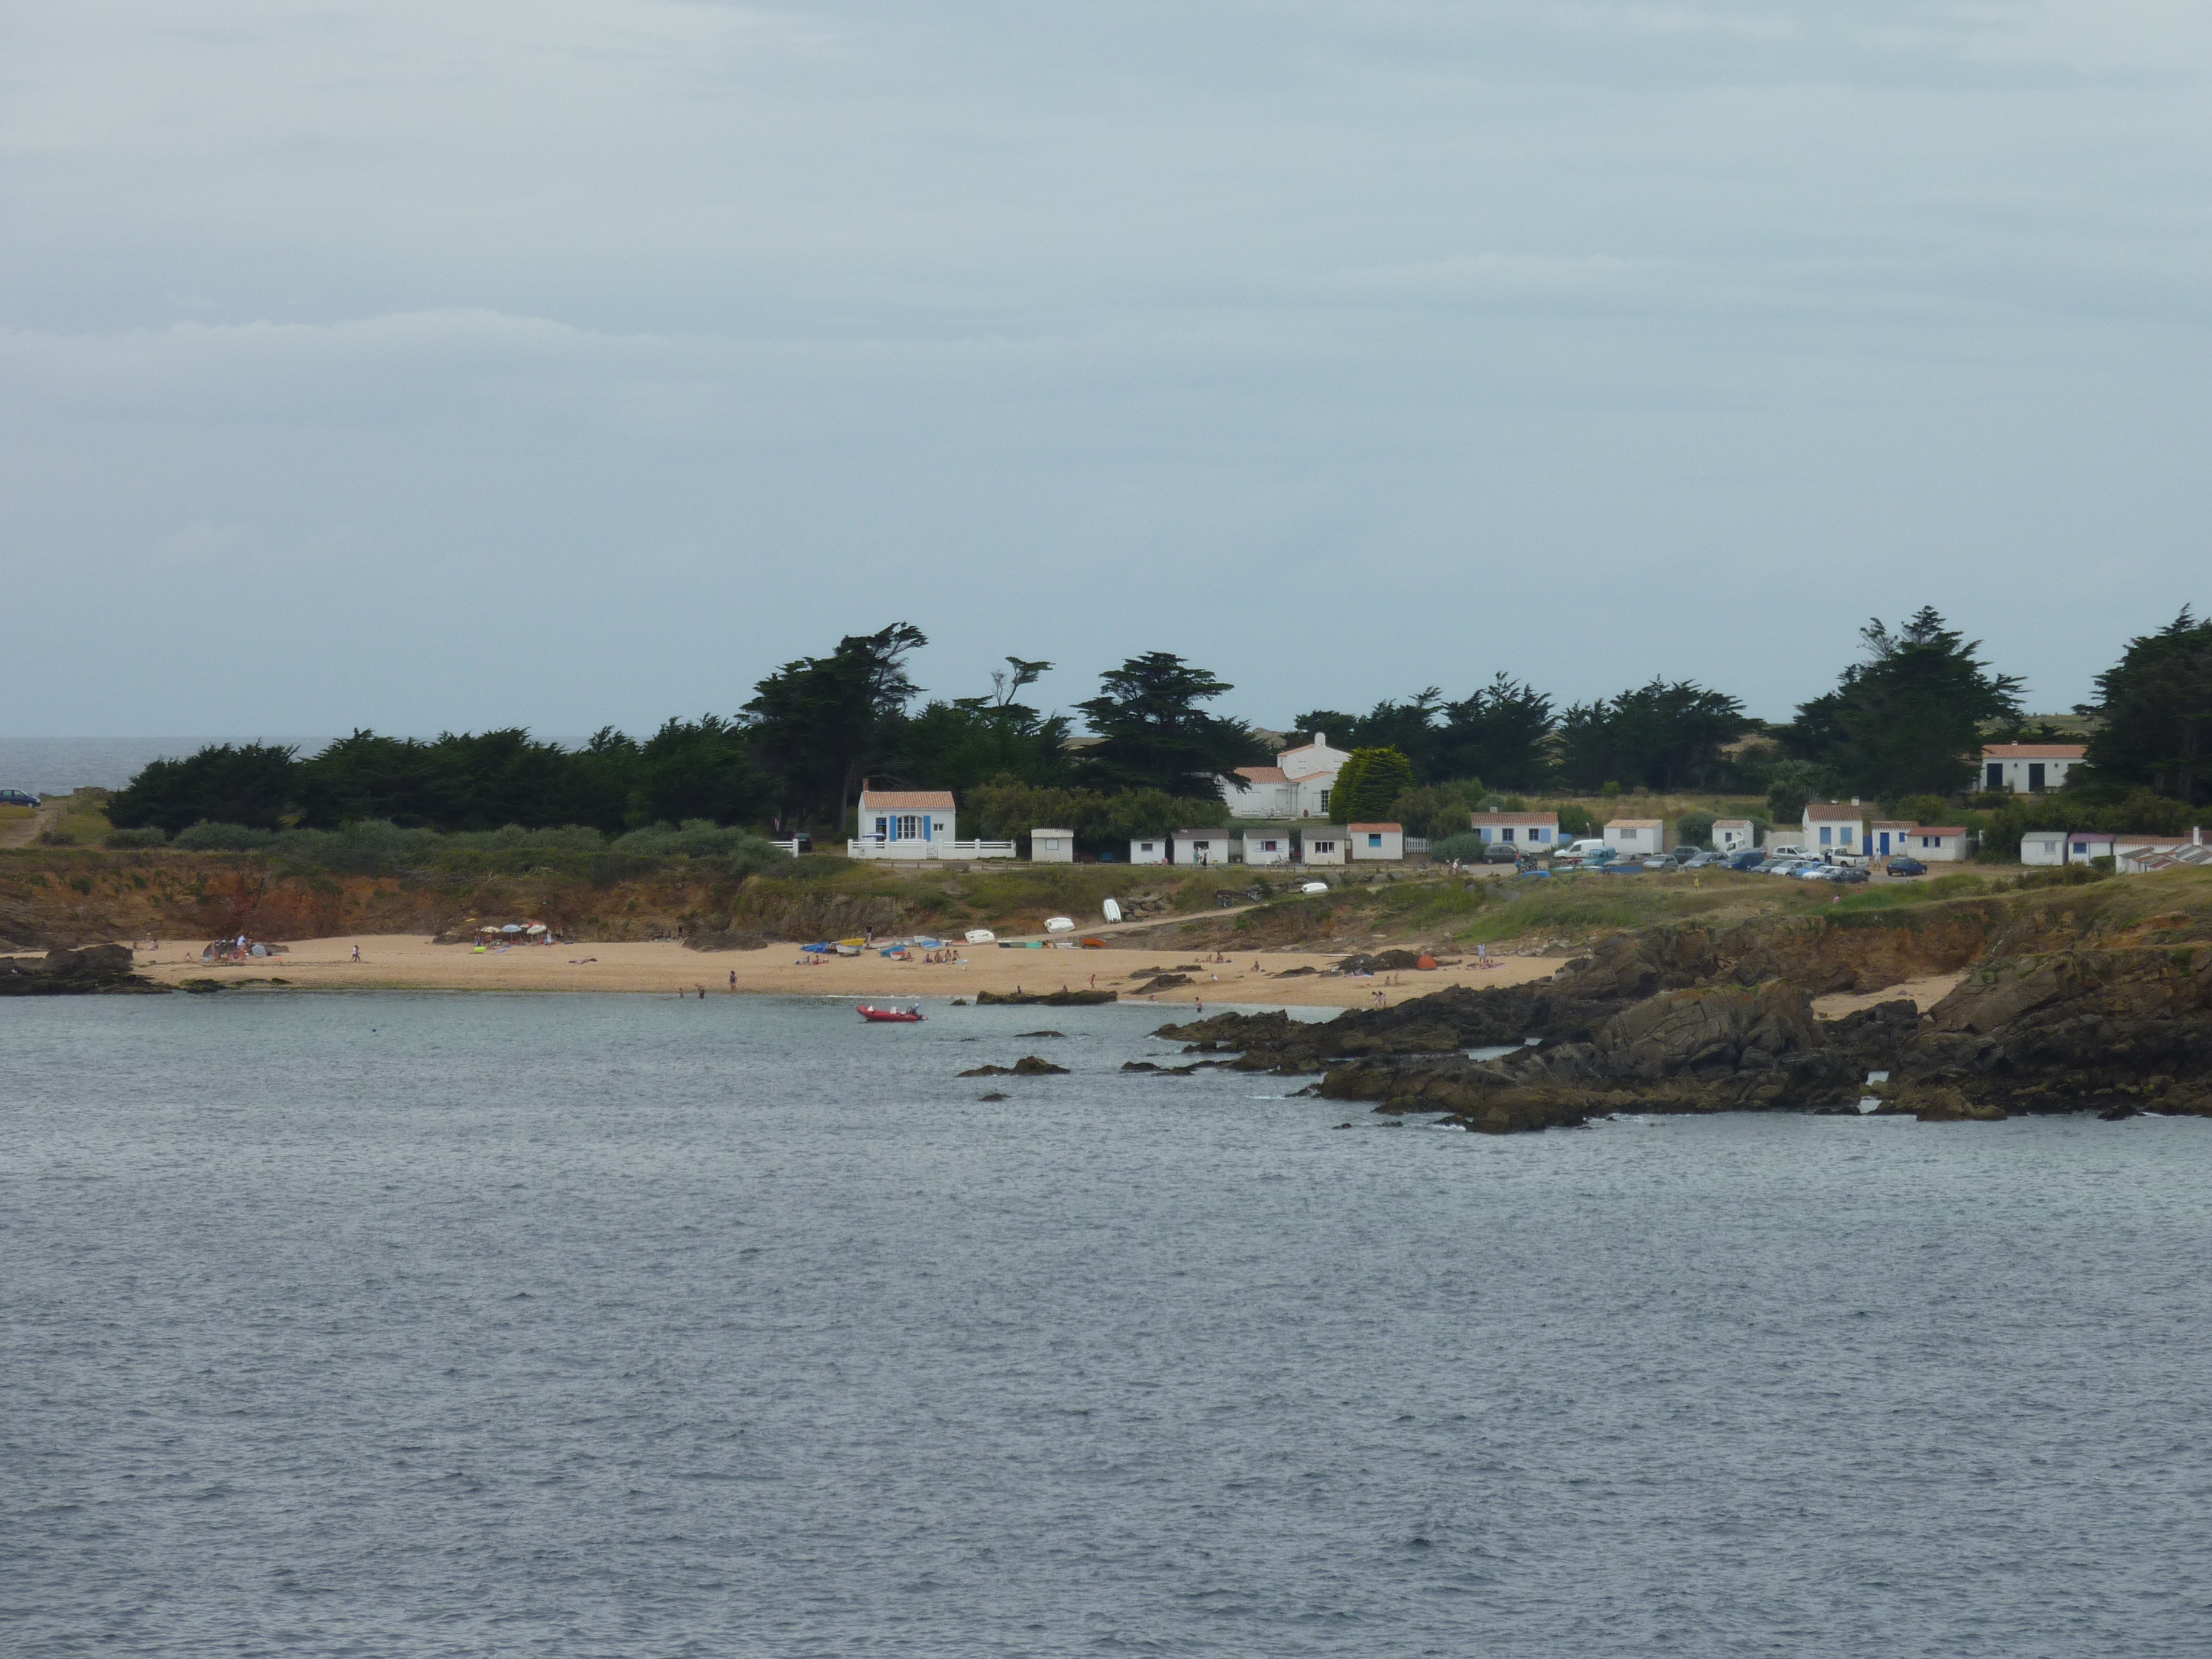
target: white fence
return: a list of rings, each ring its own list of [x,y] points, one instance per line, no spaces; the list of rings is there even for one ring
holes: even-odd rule
[[[1013,841],[902,840],[870,837],[848,840],[848,856],[856,859],[946,860],[1014,859],[1017,846]]]
[[[799,838],[794,837],[787,840],[774,840],[769,843],[795,858],[801,853]]]

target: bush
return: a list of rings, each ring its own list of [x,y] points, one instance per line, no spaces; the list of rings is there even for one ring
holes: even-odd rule
[[[1716,815],[1709,811],[1698,810],[1683,813],[1677,822],[1675,837],[1677,843],[1710,849]]]
[[[115,830],[106,837],[105,845],[110,848],[132,848],[158,847],[167,844],[168,837],[158,826],[149,825],[142,828]]]
[[[1561,805],[1556,811],[1560,835],[1566,841],[1596,838],[1601,827],[1595,817],[1587,810],[1573,804]]]
[[[178,832],[172,844],[180,850],[200,852],[239,852],[264,849],[272,846],[277,839],[275,831],[234,823],[220,823],[202,820]]]
[[[1433,862],[1444,862],[1453,860],[1473,863],[1482,860],[1487,844],[1480,835],[1468,831],[1433,842],[1429,853]]]

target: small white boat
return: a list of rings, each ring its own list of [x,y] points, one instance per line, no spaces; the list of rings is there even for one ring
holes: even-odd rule
[[[1110,897],[1104,901],[1102,908],[1105,921],[1109,923],[1118,923],[1123,920],[1122,909],[1117,900]]]
[[[1054,916],[1048,919],[1044,924],[1046,931],[1052,933],[1073,933],[1076,925],[1071,918],[1065,916]]]
[[[1311,881],[1303,884],[1301,891],[1306,894],[1317,894],[1328,892],[1328,888],[1325,882],[1318,881]]]
[[[995,933],[988,929],[979,928],[967,931],[964,940],[969,944],[979,945],[996,943]]]

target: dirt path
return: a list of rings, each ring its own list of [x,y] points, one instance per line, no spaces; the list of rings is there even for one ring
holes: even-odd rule
[[[67,798],[58,798],[41,804],[31,818],[0,828],[0,848],[17,848],[33,845],[39,835],[50,827],[63,815],[69,803]]]

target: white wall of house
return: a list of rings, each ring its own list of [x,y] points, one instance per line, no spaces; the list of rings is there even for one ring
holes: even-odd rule
[[[1287,864],[1292,860],[1293,832],[1284,829],[1270,829],[1264,830],[1246,830],[1242,835],[1243,862],[1248,866],[1268,866]]]
[[[1553,813],[1470,813],[1469,828],[1486,843],[1501,842],[1514,845],[1517,848],[1532,848],[1547,852],[1559,842],[1557,815]]]
[[[1030,831],[1031,862],[1072,863],[1074,860],[1074,837],[1072,830],[1056,828],[1036,828]]]
[[[1711,839],[1714,850],[1725,853],[1751,850],[1753,843],[1754,826],[1750,819],[1717,819],[1713,824]]]
[[[1176,864],[1224,866],[1231,862],[1232,839],[1229,831],[1219,828],[1194,830],[1179,830],[1173,833],[1174,853],[1173,860]]]
[[[1914,855],[1908,839],[1917,826],[1911,822],[1875,820],[1867,829],[1867,850],[1876,857]]]
[[[2068,840],[2066,861],[2069,863],[2087,863],[2097,858],[2114,856],[2117,836],[2110,832],[2071,832]]]
[[[1867,848],[1864,818],[1857,807],[1813,802],[1805,808],[1798,839],[1815,858],[1832,854],[1858,855]]]
[[[2030,831],[2023,834],[2021,844],[2021,861],[2025,866],[2059,866],[2067,862],[2067,831]]]
[[[1963,827],[1916,826],[1909,833],[1906,854],[1924,862],[1963,862],[1967,857],[1967,833]]]
[[[1402,826],[1396,823],[1366,823],[1345,826],[1350,857],[1353,861],[1402,861],[1405,855]]]
[[[1133,865],[1160,865],[1170,863],[1169,838],[1163,836],[1132,839],[1129,861]]]
[[[1326,865],[1342,865],[1347,862],[1346,833],[1334,826],[1324,825],[1300,831],[1302,861],[1308,866]]]
[[[1291,819],[1327,817],[1329,793],[1350,752],[1330,747],[1324,732],[1316,732],[1309,743],[1279,751],[1272,766],[1237,769],[1237,777],[1250,786],[1239,791],[1229,778],[1220,779],[1222,797],[1233,817],[1246,819]]]
[[[1602,834],[1605,843],[1621,857],[1640,857],[1656,854],[1663,850],[1664,825],[1661,820],[1614,820],[1605,825]]]
[[[1979,787],[1985,791],[2003,791],[2017,793],[2037,793],[2063,788],[2070,768],[2081,763],[2087,749],[2083,744],[1991,744],[1982,751]]]

